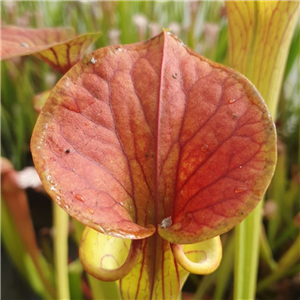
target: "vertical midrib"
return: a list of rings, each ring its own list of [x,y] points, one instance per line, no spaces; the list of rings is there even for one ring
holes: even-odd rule
[[[157,110],[156,137],[155,161],[155,204],[154,202],[155,210],[155,223],[156,231],[154,235],[154,249],[153,270],[152,277],[153,275],[152,282],[151,293],[149,299],[152,299],[154,287],[156,270],[157,266],[157,254],[158,248],[157,250],[158,243],[157,239],[159,238],[158,233],[158,225],[159,219],[158,221],[159,199],[159,171],[160,173],[159,166],[159,157],[160,141],[159,137],[160,129],[161,109],[162,95],[163,77],[164,63],[164,52],[166,39],[165,36],[165,32],[164,30],[162,35],[163,39],[162,52],[161,62],[160,75],[159,89],[158,96]],[[164,291],[163,292],[164,295]]]

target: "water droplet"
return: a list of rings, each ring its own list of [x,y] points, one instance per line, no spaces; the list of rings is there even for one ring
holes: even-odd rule
[[[178,75],[176,74],[178,73],[174,73],[173,75],[172,73],[172,77],[175,79],[176,79]]]
[[[239,168],[242,169],[242,165],[240,165]]]
[[[65,204],[64,208],[67,210],[69,210],[69,208],[70,208],[68,204]]]
[[[202,152],[206,152],[208,150],[209,146],[207,144],[203,144],[200,149]]]
[[[117,45],[116,50],[121,52],[123,50],[118,46]]]
[[[239,115],[237,113],[233,112],[232,113],[232,117],[235,119],[239,117]]]
[[[123,206],[124,206],[124,203],[123,202],[119,202],[120,205]]]
[[[85,202],[85,200],[83,196],[79,194],[77,194],[75,195],[75,199],[76,199],[81,202]]]
[[[183,195],[183,190],[180,191],[181,195]]]
[[[97,60],[92,56],[91,60],[89,61],[93,64],[96,64]]]
[[[29,48],[29,45],[27,43],[23,42],[21,42],[21,46],[27,48]]]
[[[50,191],[56,191],[56,189],[53,185],[50,189]]]
[[[90,214],[94,214],[94,210],[92,208],[88,207],[87,210],[88,210]]]
[[[236,187],[234,191],[236,194],[239,194],[244,192],[248,190],[247,189],[246,187]]]
[[[232,104],[236,102],[236,100],[235,99],[231,99],[227,102],[230,104]]]

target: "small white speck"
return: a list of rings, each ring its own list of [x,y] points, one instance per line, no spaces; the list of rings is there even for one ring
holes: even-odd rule
[[[23,42],[21,44],[22,47],[29,48],[29,45],[27,43]]]
[[[95,64],[97,61],[93,56],[90,61],[92,64]]]
[[[168,217],[163,219],[161,223],[161,227],[164,228],[168,227],[172,225],[172,220],[171,216]]]

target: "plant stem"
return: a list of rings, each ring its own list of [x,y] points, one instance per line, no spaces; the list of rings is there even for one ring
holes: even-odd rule
[[[240,284],[235,284],[234,289],[234,299],[255,299],[256,284],[259,247],[259,235],[261,220],[261,212],[263,201],[261,201],[252,213],[248,216],[246,220],[236,227],[235,248],[236,249],[235,256],[235,273],[234,271],[235,282],[238,282]]]
[[[59,300],[65,300],[70,299],[69,289],[68,266],[68,233],[69,217],[67,213],[61,209],[58,205],[54,203],[53,212],[54,210],[54,230],[55,228],[54,237],[54,254],[55,268],[56,278],[57,292],[57,296]]]
[[[117,283],[116,281],[108,282],[101,281],[88,274],[87,275],[88,281],[90,285],[92,291],[93,299],[96,300],[104,299],[107,300],[111,299],[112,300],[117,300],[121,299]]]

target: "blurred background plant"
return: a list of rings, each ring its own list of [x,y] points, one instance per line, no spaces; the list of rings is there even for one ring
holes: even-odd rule
[[[70,219],[68,230],[63,234],[57,227],[57,219],[53,218],[55,207],[47,196],[36,190],[38,183],[30,173],[15,172],[32,165],[29,146],[31,134],[37,115],[33,108],[32,99],[36,94],[51,89],[59,79],[61,75],[36,58],[31,56],[11,59],[1,63],[1,155],[11,162],[3,161],[2,168],[2,196],[9,198],[5,192],[7,174],[14,174],[16,188],[29,201],[28,216],[34,230],[37,246],[40,250],[37,261],[32,260],[31,254],[36,250],[28,248],[19,233],[20,227],[11,214],[11,209],[20,210],[21,206],[9,207],[7,199],[1,202],[2,246],[2,299],[53,299],[53,295],[61,295],[55,283],[62,272],[68,272],[68,277],[64,284],[70,299],[108,298],[114,299],[119,296],[109,292],[113,286],[101,284],[84,275],[77,256],[77,242],[81,229],[79,224]],[[128,44],[149,38],[159,33],[162,28],[169,28],[191,48],[200,54],[215,61],[227,65],[231,64],[228,53],[228,22],[226,8],[223,2],[199,1],[188,2],[120,1],[75,1],[71,2],[57,1],[1,1],[1,26],[10,25],[39,28],[46,27],[73,27],[78,34],[101,31],[103,35],[90,50],[112,44]],[[300,256],[298,235],[300,223],[299,185],[300,181],[299,122],[300,115],[299,92],[300,88],[299,71],[299,20],[294,31],[283,78],[275,120],[278,134],[278,163],[273,180],[267,192],[263,206],[263,221],[260,230],[260,247],[256,294],[256,298],[265,299],[295,299],[300,292]],[[234,291],[234,255],[240,250],[234,242],[234,230],[222,236],[224,256],[220,268],[215,272],[207,276],[190,275],[183,289],[183,299],[232,299]],[[65,270],[57,271],[57,250],[63,258],[66,252]],[[15,288],[20,281],[24,287],[24,291]],[[67,248],[58,246],[67,244]],[[242,277],[240,281],[249,280]],[[41,269],[45,274],[41,276]]]

